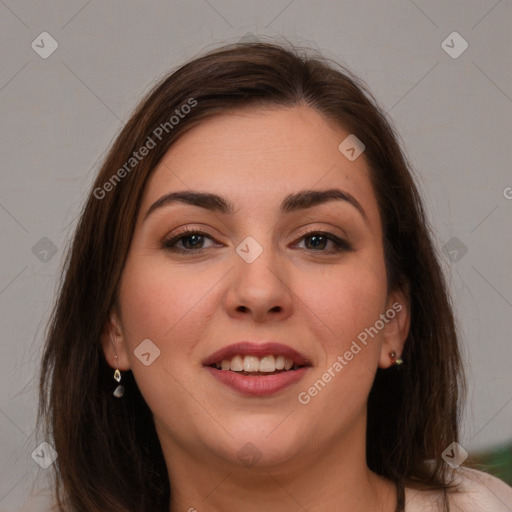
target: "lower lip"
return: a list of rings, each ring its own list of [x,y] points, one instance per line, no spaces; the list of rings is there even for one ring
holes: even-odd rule
[[[297,369],[266,376],[248,376],[225,370],[220,370],[207,366],[206,368],[215,379],[237,391],[245,395],[256,396],[265,396],[273,394],[297,382],[303,378],[309,367],[302,367]]]

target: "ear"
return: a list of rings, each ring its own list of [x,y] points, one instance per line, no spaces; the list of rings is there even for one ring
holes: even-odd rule
[[[388,368],[394,364],[395,360],[401,358],[405,342],[409,332],[410,326],[410,304],[408,291],[398,287],[396,290],[389,294],[384,314],[387,320],[383,329],[382,334],[381,354],[379,360],[379,367],[384,369]],[[397,356],[392,357],[393,351]]]
[[[120,320],[120,316],[114,307],[109,315],[109,318],[100,337],[103,350],[107,363],[114,369],[118,368],[123,371],[129,370],[131,366],[128,357],[128,347],[123,335],[122,325]]]

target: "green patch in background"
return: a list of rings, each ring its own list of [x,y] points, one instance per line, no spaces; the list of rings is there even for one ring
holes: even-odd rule
[[[468,460],[469,466],[493,475],[504,481],[509,485],[512,486],[512,443],[506,445],[488,450],[482,451],[472,454]]]

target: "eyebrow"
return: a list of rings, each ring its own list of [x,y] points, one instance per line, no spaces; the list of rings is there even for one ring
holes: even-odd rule
[[[359,212],[366,222],[368,222],[368,218],[361,204],[349,193],[336,188],[332,188],[325,190],[304,190],[287,196],[281,204],[280,211],[284,214],[312,207],[336,200],[345,202],[355,207]],[[164,195],[151,205],[145,215],[144,220],[153,212],[162,207],[170,205],[177,202],[195,206],[220,213],[231,214],[235,211],[234,205],[223,197],[216,194],[194,191],[179,191]]]

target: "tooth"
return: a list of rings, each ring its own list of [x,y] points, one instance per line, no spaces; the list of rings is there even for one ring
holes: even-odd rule
[[[247,371],[248,372],[255,372],[259,371],[259,358],[255,356],[245,356],[244,360],[243,361],[243,370]]]
[[[259,360],[259,371],[262,372],[271,372],[275,371],[276,368],[275,359],[273,355],[269,355],[264,357]]]
[[[241,356],[240,355],[236,355],[231,359],[230,366],[230,370],[235,371],[243,371],[244,369],[243,361]]]
[[[271,373],[277,370],[289,370],[298,368],[298,365],[291,360],[281,355],[276,356],[272,355],[268,355],[261,358],[261,359],[255,356],[247,356],[235,355],[231,360],[225,359],[216,363],[216,368],[224,370],[229,370],[237,372],[245,371],[248,372],[259,372]]]

